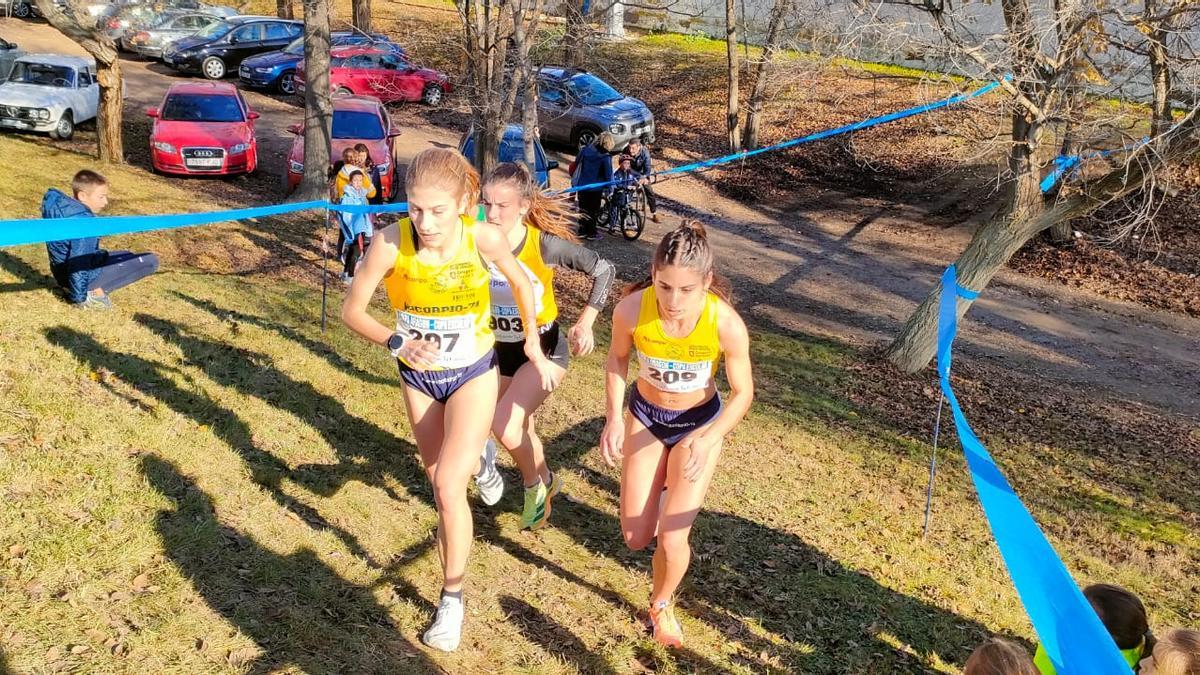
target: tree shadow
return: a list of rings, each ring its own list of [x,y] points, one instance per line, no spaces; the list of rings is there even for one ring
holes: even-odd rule
[[[779,670],[810,673],[838,673],[863,671],[902,665],[904,670],[924,670],[922,656],[937,653],[944,661],[962,663],[975,645],[990,633],[986,626],[883,586],[865,574],[849,568],[795,534],[771,528],[730,513],[702,509],[693,529],[694,560],[680,593],[680,606],[736,644],[751,670]],[[555,510],[553,525],[597,556],[607,557],[637,571],[648,572],[648,553],[629,551],[624,545],[617,517],[578,501]],[[616,496],[620,490],[618,482],[575,461],[595,446],[598,435],[597,420],[586,420],[566,430],[548,444],[552,464],[573,470],[596,488]],[[755,625],[783,639],[779,642],[755,634]],[[881,637],[894,635],[895,645]]]
[[[152,455],[141,458],[141,470],[152,487],[172,503],[171,507],[159,511],[154,521],[166,554],[210,607],[254,641],[263,654],[247,665],[250,673],[270,673],[291,665],[305,672],[404,673],[439,673],[443,671],[397,631],[387,611],[367,589],[344,580],[306,547],[286,555],[275,553],[248,536],[219,521],[211,498],[167,461]]]
[[[52,276],[46,274],[35,268],[22,259],[6,252],[0,251],[0,268],[23,281],[0,284],[0,293],[13,292],[41,289],[56,289],[56,283]]]
[[[221,307],[208,300],[196,298],[178,291],[171,291],[172,294],[190,304],[211,314],[215,317],[236,327],[238,323],[249,324],[272,332],[307,349],[312,354],[321,358],[340,371],[371,384],[395,385],[398,378],[386,378],[364,370],[345,358],[327,344],[310,338],[294,328],[284,325],[263,317]]]
[[[593,652],[573,633],[567,628],[526,602],[508,595],[500,595],[499,604],[509,622],[515,625],[526,639],[542,648],[547,654],[561,656],[569,663],[583,673],[606,675],[617,673],[603,658]]]
[[[109,350],[90,336],[66,327],[54,327],[45,331],[48,342],[69,351],[95,372],[108,371],[145,396],[159,401],[175,412],[205,426],[243,459],[254,483],[265,489],[277,504],[315,529],[331,531],[351,552],[369,561],[371,557],[352,534],[326,521],[317,510],[283,491],[283,480],[297,477],[283,461],[255,444],[253,430],[243,419],[208,396],[184,390],[169,378],[168,374],[180,374],[179,370],[129,354]],[[108,390],[147,412],[145,403],[130,397],[111,384],[100,380]]]

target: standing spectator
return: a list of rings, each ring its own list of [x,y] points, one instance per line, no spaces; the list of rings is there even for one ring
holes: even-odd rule
[[[364,143],[357,143],[354,148],[358,155],[360,160],[359,165],[365,169],[364,173],[368,183],[370,183],[371,187],[369,199],[369,204],[383,204],[384,200],[384,196],[381,179],[381,173],[379,167],[370,156],[369,148]]]
[[[1185,629],[1173,629],[1168,631],[1156,643],[1151,654],[1141,661],[1138,671],[1139,675],[1200,675],[1200,631]]]
[[[576,158],[576,168],[572,178],[573,187],[595,184],[606,184],[611,181],[613,173],[611,153],[614,143],[612,136],[607,132],[602,132],[594,143],[583,147]],[[601,199],[607,186],[578,191],[578,201],[581,214],[579,234],[581,238],[595,240],[599,238],[597,228],[601,207]]]
[[[65,292],[70,302],[78,307],[92,309],[112,309],[112,304],[107,294],[131,284],[155,272],[160,264],[154,253],[135,254],[128,251],[107,251],[99,247],[99,236],[53,241],[46,244],[52,273],[57,283]],[[76,173],[72,180],[73,197],[69,197],[56,188],[49,189],[44,196],[42,206],[42,218],[47,219],[93,217],[107,206],[109,199],[109,187],[105,177],[96,172],[84,169]]]
[[[649,177],[652,172],[650,151],[644,141],[644,137],[636,137],[631,140],[622,154],[631,157],[631,169],[643,177]],[[642,185],[652,220],[656,223],[660,222],[656,212],[657,208],[656,195],[649,183]]]
[[[365,252],[372,229],[370,215],[340,212],[342,236],[346,244],[344,269],[341,279],[348,284],[354,276],[356,265]],[[354,170],[350,176],[350,181],[345,187],[339,203],[343,205],[368,205],[368,200],[365,176],[361,170]]]

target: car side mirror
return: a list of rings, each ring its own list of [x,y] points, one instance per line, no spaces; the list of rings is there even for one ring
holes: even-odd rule
[[[256,120],[260,118],[261,117],[260,113],[259,113],[255,111],[249,111],[248,116],[249,120]]]
[[[158,118],[160,115],[160,109],[157,107],[150,107],[146,109],[145,114],[149,117],[154,118]]]
[[[403,132],[399,129],[392,129],[388,131],[387,136],[390,138],[399,137]]]
[[[11,49],[15,50],[20,46],[16,43],[9,43],[9,44],[8,48]]]
[[[559,166],[559,162],[555,160],[548,160],[547,163],[547,171],[551,171],[556,170]]]
[[[302,124],[298,123],[287,126],[287,131],[293,134],[299,135],[302,134],[303,130]]]

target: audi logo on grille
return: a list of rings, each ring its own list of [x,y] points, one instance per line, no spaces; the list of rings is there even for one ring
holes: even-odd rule
[[[201,149],[199,150],[195,150],[192,152],[193,156],[200,158],[209,158],[218,156],[218,152],[213,150]]]

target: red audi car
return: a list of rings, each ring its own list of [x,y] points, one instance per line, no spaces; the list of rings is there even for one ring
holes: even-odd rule
[[[416,67],[390,49],[376,46],[359,46],[336,47],[331,53],[330,85],[331,91],[346,94],[375,96],[385,103],[421,101],[429,105],[437,105],[452,88],[447,76],[434,70]],[[294,80],[297,92],[302,94],[305,88],[304,65],[302,60],[297,66]]]
[[[254,122],[260,115],[251,110],[234,85],[220,82],[188,82],[171,85],[159,107],[147,109],[146,114],[154,120],[149,140],[152,165],[155,171],[183,175],[224,175],[254,172],[257,166],[257,151]]]
[[[383,104],[377,98],[364,96],[334,96],[333,101],[332,138],[331,145],[331,165],[341,158],[344,149],[361,143],[367,146],[371,159],[379,169],[382,196],[389,200],[393,197],[398,186],[394,158],[394,138],[400,135],[400,129],[393,124]],[[291,193],[300,182],[305,170],[303,125],[298,123],[289,126],[288,131],[296,135],[287,160],[287,193]]]

